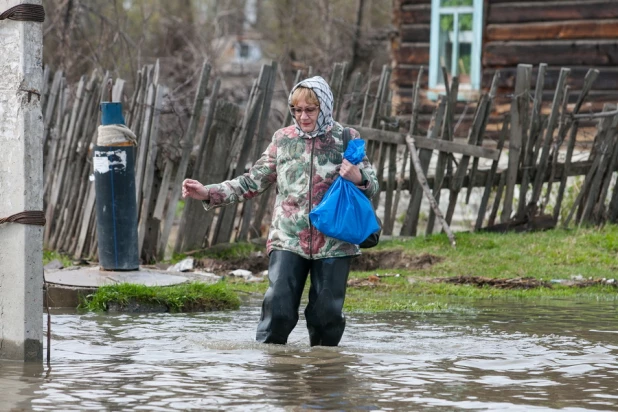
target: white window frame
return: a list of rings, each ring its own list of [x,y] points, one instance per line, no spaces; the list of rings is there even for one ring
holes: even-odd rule
[[[477,98],[481,85],[481,60],[483,25],[483,0],[473,0],[473,6],[440,6],[440,0],[432,0],[431,9],[430,57],[429,68],[429,89],[428,98],[437,99],[438,95],[446,89],[444,83],[438,83],[439,74],[442,69],[439,63],[439,47],[440,25],[440,17],[446,14],[450,14],[454,16],[455,44],[453,48],[455,53],[459,52],[458,42],[459,38],[459,15],[472,13],[473,19],[473,38],[471,47],[470,78],[470,84],[460,84],[458,96],[458,100],[468,100]],[[450,73],[458,73],[457,60],[457,53],[451,61]]]

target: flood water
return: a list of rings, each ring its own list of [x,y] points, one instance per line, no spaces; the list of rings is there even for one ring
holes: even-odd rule
[[[259,316],[259,302],[254,301],[233,312],[188,314],[97,314],[53,313],[52,318],[52,366],[0,362],[0,410],[223,410],[227,411],[372,410],[412,411],[489,410],[527,411],[532,410],[618,410],[618,302],[565,301],[545,301],[541,303],[514,300],[475,303],[475,309],[435,314],[400,313],[375,315],[353,314],[348,316],[348,328],[338,348],[309,348],[303,317],[286,346],[263,345],[253,342],[256,323]]]

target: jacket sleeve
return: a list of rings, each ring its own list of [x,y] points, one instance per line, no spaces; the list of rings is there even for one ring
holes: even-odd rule
[[[263,192],[277,180],[276,158],[277,154],[276,134],[267,148],[261,156],[246,173],[233,179],[216,184],[211,184],[205,186],[209,193],[209,201],[203,201],[203,205],[206,210],[241,202],[255,197]]]
[[[379,185],[376,173],[367,156],[365,155],[361,163],[358,165],[360,169],[361,174],[363,178],[363,183],[360,185],[356,186],[363,191],[368,198],[372,198],[374,196],[379,193]],[[351,127],[350,132],[351,139],[357,139],[361,138],[359,132]]]

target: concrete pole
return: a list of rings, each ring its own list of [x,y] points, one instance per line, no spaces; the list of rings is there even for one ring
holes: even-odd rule
[[[0,219],[25,211],[41,211],[43,207],[43,170],[42,148],[43,122],[39,94],[42,87],[42,23],[27,21],[0,20]],[[0,224],[0,358],[30,361],[41,361],[43,350],[43,300],[42,227],[15,223]],[[0,14],[19,4],[30,4],[41,5],[41,0],[0,0]]]

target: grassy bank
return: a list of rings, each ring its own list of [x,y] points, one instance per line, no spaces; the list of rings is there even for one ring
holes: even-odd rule
[[[410,256],[410,261],[421,255],[430,255],[436,263],[424,267],[408,268],[382,268],[370,271],[353,271],[350,275],[351,281],[357,280],[358,286],[349,286],[345,305],[346,311],[366,311],[371,312],[404,310],[417,311],[442,311],[454,308],[451,302],[458,300],[458,308],[467,299],[554,299],[561,298],[618,300],[618,226],[610,225],[600,229],[558,230],[535,233],[513,233],[505,234],[483,233],[460,233],[456,235],[458,245],[453,249],[445,235],[439,235],[381,242],[379,246],[363,253],[375,253],[392,250],[400,250]],[[514,278],[529,277],[547,282],[546,286],[527,289],[501,289],[489,286],[479,287],[471,285],[450,284],[438,280],[457,276],[479,276],[491,278]],[[613,285],[596,285],[584,287],[568,286],[558,283],[574,277],[617,280]],[[248,292],[263,293],[267,287],[267,283],[246,285],[237,284],[235,288]]]
[[[345,306],[346,311],[364,311],[373,312],[406,310],[415,312],[453,310],[466,306],[467,299],[575,299],[618,300],[618,225],[609,225],[599,229],[554,230],[545,232],[497,234],[489,233],[460,233],[456,235],[458,245],[453,249],[445,235],[383,241],[376,248],[364,251],[365,254],[375,254],[379,261],[382,252],[395,251],[403,252],[403,258],[394,266],[383,265],[371,271],[352,271]],[[460,276],[480,276],[493,279],[529,277],[543,282],[543,286],[526,289],[501,289],[496,287],[449,283],[444,280]],[[180,290],[172,293],[172,288],[146,288],[139,293],[143,298],[158,302],[163,301],[174,311],[184,310],[179,302],[196,300],[202,286],[193,286],[192,292]],[[248,243],[231,246],[220,246],[192,255],[197,259],[203,258],[234,259],[251,258],[251,253],[261,249]],[[246,284],[229,279],[217,285],[221,292],[262,295],[268,287],[268,282]],[[120,300],[121,294],[130,297],[137,296],[137,291],[100,288],[106,297],[90,302],[88,309],[101,310],[110,296]],[[595,285],[583,287],[566,286],[560,282],[574,277],[581,279],[615,279],[614,284]],[[418,256],[429,256],[430,264],[406,266],[406,262],[419,262]],[[151,294],[151,289],[160,289],[157,296]],[[175,262],[185,256],[175,256]]]
[[[130,307],[140,306],[150,308],[157,308],[161,311],[180,312],[207,311],[237,309],[241,303],[238,297],[225,282],[210,285],[195,282],[180,285],[163,287],[151,287],[133,284],[120,284],[100,287],[81,304],[79,309],[91,311],[105,311],[113,307],[117,310],[125,310]]]

